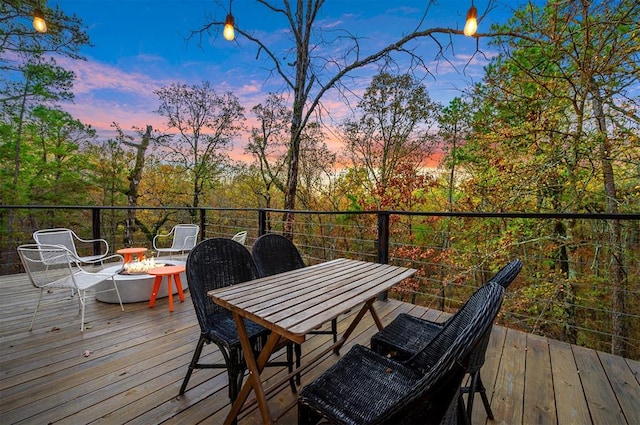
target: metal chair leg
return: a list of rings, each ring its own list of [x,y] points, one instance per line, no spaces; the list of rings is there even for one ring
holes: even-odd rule
[[[298,344],[287,344],[286,350],[287,362],[287,366],[289,373],[293,372],[294,366],[294,349],[297,353],[297,348]],[[298,373],[295,377],[289,380],[291,388],[293,393],[296,394],[297,392],[296,384],[300,385],[300,376]]]
[[[337,319],[334,318],[331,322],[331,326],[333,337],[333,339],[334,345],[337,341]]]
[[[33,314],[30,326],[28,330],[31,331],[32,331],[35,320],[36,314],[40,305],[43,293],[46,290],[43,288],[41,288],[37,303],[36,307]]]
[[[466,425],[470,425],[470,421],[471,419],[466,410],[464,401],[463,397],[463,393],[462,388],[458,393],[458,399],[456,417],[458,424]]]
[[[302,354],[301,356],[301,344],[294,344],[295,355],[295,359],[296,369],[300,368]],[[299,372],[296,376],[296,384],[299,385],[301,384],[301,376]]]
[[[186,389],[189,380],[193,371],[196,367],[204,345],[206,341],[202,334],[200,337],[190,364],[186,375],[180,388],[179,395],[183,395]]]
[[[477,373],[478,377],[478,381],[476,385],[476,392],[480,392],[481,398],[483,402],[484,407],[488,417],[490,420],[494,420],[494,416],[491,409],[490,403],[486,394],[486,389],[483,384],[479,370]]]
[[[229,389],[229,395],[231,404],[233,404],[236,400],[243,382],[245,369],[243,368],[237,369],[231,368],[226,369],[228,373]],[[233,425],[237,425],[237,418],[235,418],[232,423]]]
[[[244,376],[244,368],[236,369],[230,368],[228,369],[229,385],[229,395],[231,403],[232,403],[236,400],[243,382]]]
[[[481,378],[480,371],[476,371],[475,373],[471,374],[471,379],[469,387],[463,388],[463,392],[467,392],[468,394],[466,410],[467,410],[468,423],[470,424],[472,416],[473,408],[474,396],[476,392],[479,392],[488,418],[492,421],[494,418],[487,395],[486,394],[486,390],[482,382]]]

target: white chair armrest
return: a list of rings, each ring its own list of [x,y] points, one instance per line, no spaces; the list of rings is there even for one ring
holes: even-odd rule
[[[171,233],[164,235],[163,234],[159,234],[153,237],[152,243],[153,249],[157,251],[158,250],[158,246],[156,245],[156,241],[160,238],[167,238],[171,236],[172,236]],[[160,249],[162,249],[161,247]]]
[[[104,249],[104,251],[102,251],[100,255],[106,256],[107,255],[109,251],[109,247],[108,242],[104,239],[83,239],[79,237],[73,232],[72,231],[73,236],[79,241],[83,243],[92,244],[96,242],[100,242]]]
[[[100,260],[76,262],[78,268],[86,273],[103,276],[110,278],[124,270],[124,256],[117,254],[113,254]],[[116,266],[116,268],[111,271],[107,272],[106,273],[104,268],[99,270],[91,269],[87,271],[87,266],[91,266],[94,265],[98,266],[103,261],[110,261],[107,266]]]
[[[109,263],[110,266],[115,266],[119,265],[122,271],[124,264],[124,257],[119,254],[113,254],[108,256],[93,260],[84,260],[79,258],[75,256],[69,251],[70,258],[75,262],[78,267],[87,266],[98,265],[102,266],[104,262],[105,263]]]
[[[194,247],[196,243],[198,235],[193,235],[195,236],[190,236],[186,238],[185,237],[185,242],[190,242]]]

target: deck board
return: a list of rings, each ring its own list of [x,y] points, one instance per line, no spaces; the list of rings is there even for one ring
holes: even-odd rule
[[[556,415],[558,425],[583,424],[591,423],[591,420],[582,388],[580,377],[570,345],[562,342],[550,340],[550,348],[553,382],[557,408]]]
[[[523,403],[525,379],[526,349],[526,334],[508,328],[502,349],[502,357],[494,386],[494,396],[491,403],[493,412],[495,417],[495,423],[500,424],[507,424],[526,423],[523,419]]]
[[[27,331],[38,293],[28,282],[25,275],[0,276],[3,293],[0,305],[0,421],[3,425],[43,423],[62,424],[214,424],[221,422],[230,408],[226,373],[220,369],[194,371],[186,395],[178,397],[178,392],[200,333],[188,292],[185,303],[176,302],[174,313],[168,312],[168,299],[159,299],[151,310],[146,303],[125,304],[125,313],[118,306],[89,300],[86,310],[87,331],[80,332],[77,302],[62,290],[46,295],[32,332]],[[640,366],[639,362],[494,325],[482,375],[496,420],[488,422],[479,396],[474,400],[473,424],[640,424]],[[383,323],[388,323],[401,312],[440,321],[447,316],[438,311],[393,300],[376,302],[376,308]],[[284,424],[297,423],[296,396],[287,385],[268,396],[272,412]],[[346,352],[355,344],[367,345],[376,328],[367,314],[342,351]],[[303,345],[303,359],[310,359],[330,344],[331,335],[313,335]],[[338,360],[339,356],[329,353],[315,366],[304,371],[302,378],[303,384],[311,381]],[[240,425],[261,424],[260,416],[254,405],[241,413]],[[267,384],[286,375],[282,368],[268,368],[264,376]],[[221,361],[221,355],[215,346],[206,346],[203,354],[207,360]],[[345,331],[355,310],[339,318],[338,331]]]
[[[632,372],[634,377],[635,377],[637,383],[640,383],[640,362],[630,359],[624,359],[627,364]]]
[[[523,422],[529,424],[553,423],[555,420],[555,403],[550,364],[551,366],[549,347],[546,338],[529,334],[527,336],[527,343],[525,373],[525,388],[523,414]]]
[[[637,384],[637,380],[627,362],[623,358],[606,353],[597,353],[603,366],[606,374],[628,423],[633,424],[640,424],[640,388]]]
[[[494,396],[496,382],[502,356],[502,348],[504,345],[507,329],[503,327],[494,326],[485,357],[485,363],[480,373],[486,390],[489,401],[493,405],[492,400]],[[474,406],[472,414],[472,423],[477,424],[481,424],[488,421],[483,405],[479,397],[477,397],[478,401],[474,401]],[[494,410],[492,406],[492,411]]]
[[[579,371],[583,388],[591,416],[593,419],[594,423],[625,423],[626,420],[617,401],[612,387],[609,382],[595,350],[589,349],[582,347],[574,347],[573,350],[577,367]]]

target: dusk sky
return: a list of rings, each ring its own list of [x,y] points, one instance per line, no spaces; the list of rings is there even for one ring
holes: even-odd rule
[[[226,1],[204,0],[171,1],[167,0],[49,0],[49,6],[58,5],[68,14],[77,14],[83,21],[94,46],[83,48],[82,53],[87,61],[59,60],[62,65],[76,73],[75,104],[63,106],[75,117],[97,129],[102,139],[112,135],[110,124],[115,121],[125,130],[150,124],[160,130],[165,130],[163,118],[153,112],[158,106],[155,90],[175,82],[198,84],[208,80],[217,93],[232,91],[244,106],[248,121],[251,126],[250,108],[264,100],[267,92],[283,93],[284,87],[280,78],[269,74],[270,64],[263,53],[256,60],[257,46],[240,35],[232,42],[226,41],[221,34],[205,35],[200,46],[197,39],[188,40],[189,34],[212,20],[224,21],[230,4]],[[420,24],[427,0],[327,0],[317,20],[328,37],[335,38],[338,29],[348,29],[352,34],[364,37],[361,47],[364,54],[373,52],[419,27],[423,29],[436,27],[462,29],[471,0],[442,0],[431,6],[424,22]],[[448,53],[449,62],[434,62],[435,43],[425,39],[416,47],[434,76],[425,76],[424,82],[433,100],[446,104],[470,83],[480,81],[487,61],[495,53],[481,38],[479,46],[483,53],[469,60],[476,47],[476,39],[457,35],[453,37],[454,54]],[[287,47],[287,23],[252,0],[234,0],[232,10],[237,26],[256,35],[278,53]],[[487,32],[492,22],[504,22],[524,0],[499,0],[479,26],[478,32]],[[349,113],[343,101],[331,92],[324,102],[334,120],[339,121]],[[375,68],[367,68],[356,73],[357,78],[351,83],[355,92],[362,92],[368,85]],[[486,1],[475,0],[480,15],[486,10]]]

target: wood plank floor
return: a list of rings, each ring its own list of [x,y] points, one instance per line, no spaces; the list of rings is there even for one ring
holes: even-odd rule
[[[185,303],[177,302],[174,313],[168,312],[168,299],[160,299],[152,310],[144,303],[126,304],[124,313],[115,305],[101,303],[91,299],[87,306],[87,330],[81,333],[77,302],[71,300],[68,292],[59,290],[45,296],[32,332],[27,331],[38,293],[22,275],[0,276],[2,295],[0,302],[0,424],[210,424],[221,424],[229,408],[226,374],[223,370],[201,370],[194,372],[185,395],[178,397],[178,391],[199,335],[199,329],[188,293]],[[495,421],[487,421],[479,396],[474,405],[473,424],[640,424],[640,362],[630,360],[501,327],[495,326],[482,375],[495,416]],[[279,416],[279,423],[296,424],[295,394],[286,386],[269,397],[272,413]],[[387,301],[375,305],[384,324],[401,312],[433,318],[440,316],[439,312],[396,301]],[[375,331],[371,318],[367,316],[343,351],[355,343],[366,344]],[[328,335],[313,335],[303,345],[304,358],[311,358],[331,341]],[[337,360],[337,356],[328,354],[321,362],[303,373],[303,384],[312,380]],[[260,424],[261,419],[254,407],[243,412],[240,424]],[[264,379],[272,382],[283,376],[285,371],[270,367]],[[204,349],[208,359],[220,360],[221,354],[212,345]],[[349,323],[349,317],[340,317],[339,326],[343,331]]]

